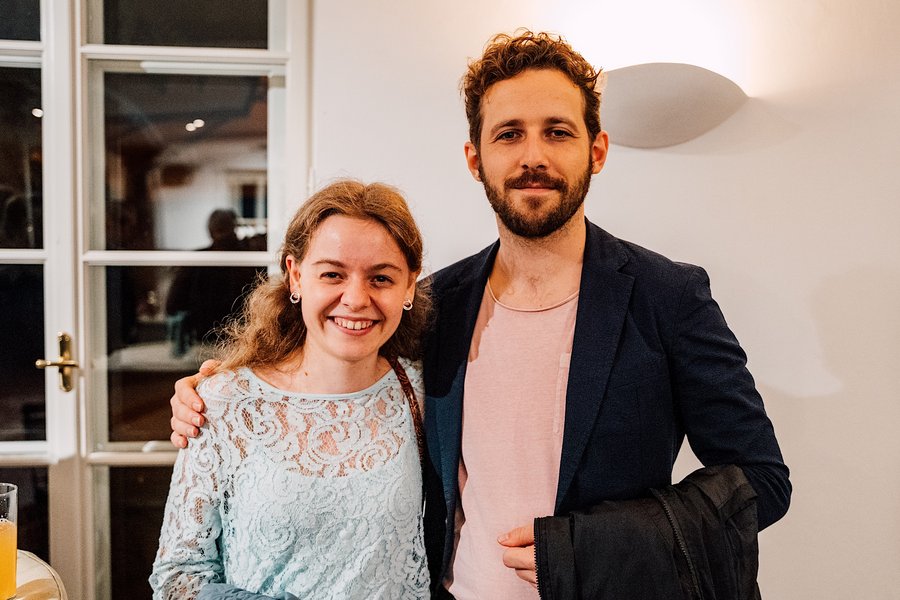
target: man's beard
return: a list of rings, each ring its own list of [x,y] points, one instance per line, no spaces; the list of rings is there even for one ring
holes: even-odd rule
[[[502,190],[488,182],[482,167],[479,164],[479,175],[484,186],[487,197],[493,209],[507,229],[517,236],[530,239],[537,239],[546,237],[563,227],[581,207],[589,189],[591,176],[590,161],[583,175],[570,187],[564,179],[552,177],[542,171],[529,170],[516,177],[509,178],[504,181]],[[527,198],[527,186],[535,184],[553,189],[559,193],[559,202],[549,213],[542,217],[530,215],[526,212],[517,210],[509,198],[510,190],[519,189],[526,195],[524,202],[530,204],[538,201]]]

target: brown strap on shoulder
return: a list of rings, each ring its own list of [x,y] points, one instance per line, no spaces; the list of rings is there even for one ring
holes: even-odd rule
[[[421,410],[414,390],[404,369],[396,357],[392,357],[387,359],[389,363],[395,372],[408,402],[414,425],[415,433],[420,459],[420,462],[424,468],[425,452],[425,443],[422,420]]]

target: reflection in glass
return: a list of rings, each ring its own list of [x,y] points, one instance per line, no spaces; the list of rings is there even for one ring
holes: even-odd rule
[[[32,68],[16,68],[0,67],[0,248],[42,248],[42,190],[41,99],[40,70]]]
[[[110,540],[111,568],[111,598],[135,600],[150,600],[152,595],[148,580],[158,546],[164,511],[173,467],[153,467],[127,468],[109,467]]]
[[[110,44],[179,46],[265,49],[268,45],[268,2],[264,0],[193,0],[189,3],[182,0],[104,0],[103,43]]]
[[[35,368],[35,360],[44,357],[44,312],[43,267],[39,265],[0,265],[0,383],[0,411],[4,415],[0,422],[0,441],[44,440],[46,436],[45,393],[44,372]]]
[[[242,237],[257,237],[256,244],[265,247],[267,200],[267,100],[268,82],[265,77],[247,77],[129,73],[104,73],[105,86],[106,230],[104,250],[192,249],[203,246],[209,216],[216,209],[235,210]]]
[[[267,270],[263,267],[143,267],[103,266],[106,285],[107,359],[108,441],[168,440],[170,411],[166,398],[170,398],[174,380],[195,373],[202,359],[211,355],[217,327],[241,308],[246,294]],[[228,239],[227,244],[244,244],[244,239]]]
[[[177,333],[173,334],[176,345],[176,353],[183,353],[184,349],[192,344],[209,340],[214,334],[215,327],[223,322],[234,311],[236,299],[241,298],[245,291],[265,271],[254,267],[180,267],[176,272],[168,294],[165,306],[171,328],[177,328]],[[258,241],[254,238],[237,238],[236,215],[232,210],[216,210],[209,218],[209,232],[213,243],[203,250],[250,250]]]
[[[26,41],[40,41],[40,0],[0,0],[0,39]]]
[[[17,525],[17,541],[19,549],[26,550],[35,554],[49,563],[48,472],[46,467],[8,467],[0,469],[0,481],[14,484],[18,486],[18,509],[19,519]]]

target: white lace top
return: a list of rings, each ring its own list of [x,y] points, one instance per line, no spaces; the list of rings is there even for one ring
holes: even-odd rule
[[[208,426],[177,457],[165,512],[159,548],[150,579],[155,599],[191,599],[205,583],[225,582],[250,591],[275,596],[287,591],[301,598],[384,599],[422,598],[428,596],[428,574],[422,534],[422,481],[415,435],[407,400],[393,369],[365,391],[338,395],[293,394],[272,387],[246,368],[205,379],[197,389],[207,406]],[[424,398],[419,364],[402,362],[419,398]]]

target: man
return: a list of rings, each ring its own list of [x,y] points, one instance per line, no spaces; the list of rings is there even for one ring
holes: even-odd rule
[[[462,84],[471,134],[464,151],[472,176],[482,183],[497,218],[499,241],[484,251],[436,273],[431,280],[437,320],[425,346],[426,432],[429,460],[426,465],[426,544],[436,598],[535,598],[611,598],[755,598],[756,531],[782,517],[791,496],[787,470],[742,351],[710,295],[707,274],[698,267],[680,264],[614,237],[585,220],[583,203],[591,176],[603,170],[609,138],[600,127],[596,71],[561,38],[526,32],[492,39],[481,58],[471,63]],[[686,434],[696,455],[708,467],[670,487],[673,462]],[[180,446],[195,429],[183,422],[198,417],[173,397],[173,442]]]

